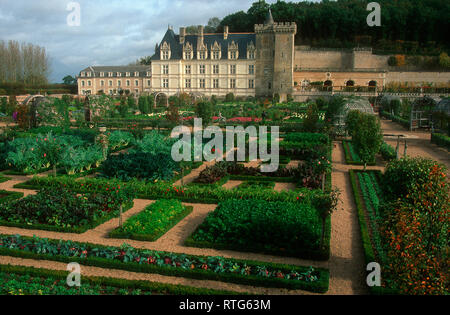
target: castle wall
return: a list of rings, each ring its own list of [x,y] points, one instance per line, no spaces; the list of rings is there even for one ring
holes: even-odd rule
[[[398,82],[402,83],[406,82],[420,84],[434,83],[435,84],[450,84],[450,72],[388,72],[386,76],[386,83]]]
[[[336,50],[316,50],[304,49],[298,46],[295,48],[294,67],[302,69],[337,69],[352,68],[352,53]]]

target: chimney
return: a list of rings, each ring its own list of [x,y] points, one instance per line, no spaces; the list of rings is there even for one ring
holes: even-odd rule
[[[198,28],[198,33],[199,41],[198,39],[199,44],[203,45],[204,39],[204,26],[200,25]]]
[[[225,26],[224,29],[224,39],[228,39],[229,31],[229,26]]]
[[[185,27],[180,27],[180,32],[179,36],[180,44],[184,44],[185,42],[186,31]]]

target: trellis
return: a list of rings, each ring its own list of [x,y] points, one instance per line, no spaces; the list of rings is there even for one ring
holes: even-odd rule
[[[410,130],[412,131],[416,129],[423,128],[432,128],[432,112],[436,107],[436,101],[429,97],[424,97],[415,100],[411,105],[410,124]]]

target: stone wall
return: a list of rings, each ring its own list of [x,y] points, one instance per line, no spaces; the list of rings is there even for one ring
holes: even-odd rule
[[[404,83],[406,82],[420,84],[426,84],[430,83],[439,84],[450,84],[450,72],[388,72],[386,76],[386,84],[397,82]]]

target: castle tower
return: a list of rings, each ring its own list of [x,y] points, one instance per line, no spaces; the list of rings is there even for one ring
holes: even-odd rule
[[[294,22],[282,23],[275,23],[271,11],[269,10],[264,24],[255,25],[257,57],[256,58],[256,83],[255,85],[257,97],[271,97],[275,94],[280,95],[281,100],[286,100],[288,94],[292,94],[293,90],[293,80],[294,48],[294,38],[297,31],[297,26]]]

